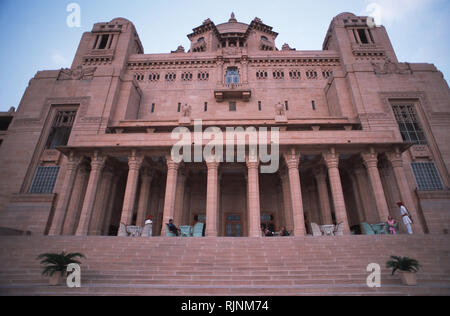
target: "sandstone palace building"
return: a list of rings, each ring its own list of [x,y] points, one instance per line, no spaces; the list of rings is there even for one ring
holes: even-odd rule
[[[146,218],[152,214],[154,236],[165,235],[165,224],[172,218],[177,226],[193,225],[195,217],[206,223],[206,237],[261,237],[261,223],[277,229],[284,226],[296,236],[308,235],[310,222],[322,225],[343,223],[344,234],[359,233],[361,222],[374,224],[387,221],[389,214],[401,222],[400,210],[396,202],[403,201],[414,219],[414,232],[418,234],[447,234],[449,227],[450,195],[450,117],[449,88],[441,73],[432,64],[399,62],[384,27],[372,25],[367,18],[344,12],[333,19],[324,40],[322,50],[300,51],[285,44],[280,48],[276,46],[277,32],[257,17],[248,24],[239,22],[233,14],[228,22],[219,24],[207,19],[189,35],[190,47],[159,54],[146,54],[134,25],[123,17],[94,25],[93,30],[83,35],[70,69],[40,71],[31,79],[16,112],[2,113],[2,127],[12,121],[7,130],[0,132],[0,227],[30,232],[34,235],[116,236],[124,234],[124,226],[143,226]],[[171,150],[176,142],[171,136],[174,128],[183,127],[194,131],[195,120],[202,120],[203,128],[214,127],[224,131],[229,127],[279,128],[279,167],[275,173],[259,172],[265,162],[247,158],[242,161],[177,162],[172,159]]]

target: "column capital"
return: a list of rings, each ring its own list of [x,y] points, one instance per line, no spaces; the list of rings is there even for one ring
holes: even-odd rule
[[[67,158],[67,169],[70,170],[76,170],[81,163],[84,158],[83,156],[76,154],[75,154],[72,150]]]
[[[168,170],[173,170],[178,171],[180,167],[181,164],[174,161],[173,160],[171,156],[166,156],[166,164],[168,168]]]
[[[289,170],[292,169],[298,169],[300,162],[301,154],[298,152],[293,148],[292,147],[291,151],[283,154],[286,164]]]
[[[220,164],[221,163],[213,161],[211,162],[206,162],[206,163],[208,170],[214,170],[219,168]]]
[[[91,171],[99,171],[103,169],[105,165],[107,158],[107,156],[106,156],[101,153],[97,151],[95,151],[93,156],[91,158]]]
[[[258,169],[260,164],[260,161],[258,156],[254,153],[250,152],[246,157],[246,164],[249,170],[250,169]]]
[[[323,158],[328,168],[329,169],[334,168],[338,168],[339,166],[339,153],[336,153],[333,149],[332,151],[324,153],[323,154]]]
[[[403,161],[402,154],[398,152],[387,152],[386,155],[388,159],[391,163],[393,168],[399,168],[403,167]]]
[[[128,158],[128,162],[129,168],[135,170],[139,170],[141,167],[144,161],[144,155],[134,150],[133,150],[129,157]]]
[[[378,153],[374,152],[369,152],[367,153],[361,153],[361,156],[363,160],[365,165],[368,169],[371,168],[377,168],[378,166]]]

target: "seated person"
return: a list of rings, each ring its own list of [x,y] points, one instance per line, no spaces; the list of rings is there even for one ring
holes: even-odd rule
[[[389,216],[388,219],[387,223],[388,227],[389,233],[395,235],[397,234],[397,230],[396,229],[398,226],[398,222],[391,216]]]
[[[280,236],[285,237],[290,236],[289,232],[287,231],[286,227],[282,227],[280,232]]]
[[[170,219],[168,224],[167,225],[169,229],[169,231],[177,236],[179,236],[180,230],[180,229],[175,226],[173,222],[173,219]]]
[[[265,236],[268,237],[273,237],[274,235],[274,233],[268,228],[266,228],[264,234],[265,232]]]

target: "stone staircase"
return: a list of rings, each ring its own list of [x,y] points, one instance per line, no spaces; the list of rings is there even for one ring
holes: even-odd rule
[[[417,235],[413,236],[399,235],[395,236],[360,236],[279,238],[146,238],[92,237],[38,237],[34,236],[0,237],[0,295],[102,295],[209,296],[213,295],[224,296],[347,295],[450,295],[450,236]],[[44,252],[63,252],[81,252],[87,256],[82,265],[82,288],[48,287],[48,278],[41,276],[41,266],[35,257]],[[419,260],[423,267],[418,275],[419,283],[417,287],[403,286],[398,276],[392,276],[384,265],[391,255],[408,256]],[[379,263],[382,269],[381,288],[367,288],[366,281],[369,274],[366,270],[369,263]]]

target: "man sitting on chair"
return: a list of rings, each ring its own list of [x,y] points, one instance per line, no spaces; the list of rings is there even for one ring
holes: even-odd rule
[[[174,219],[170,219],[168,224],[167,224],[169,231],[177,236],[179,236],[179,232],[180,230],[174,225],[173,220]]]

